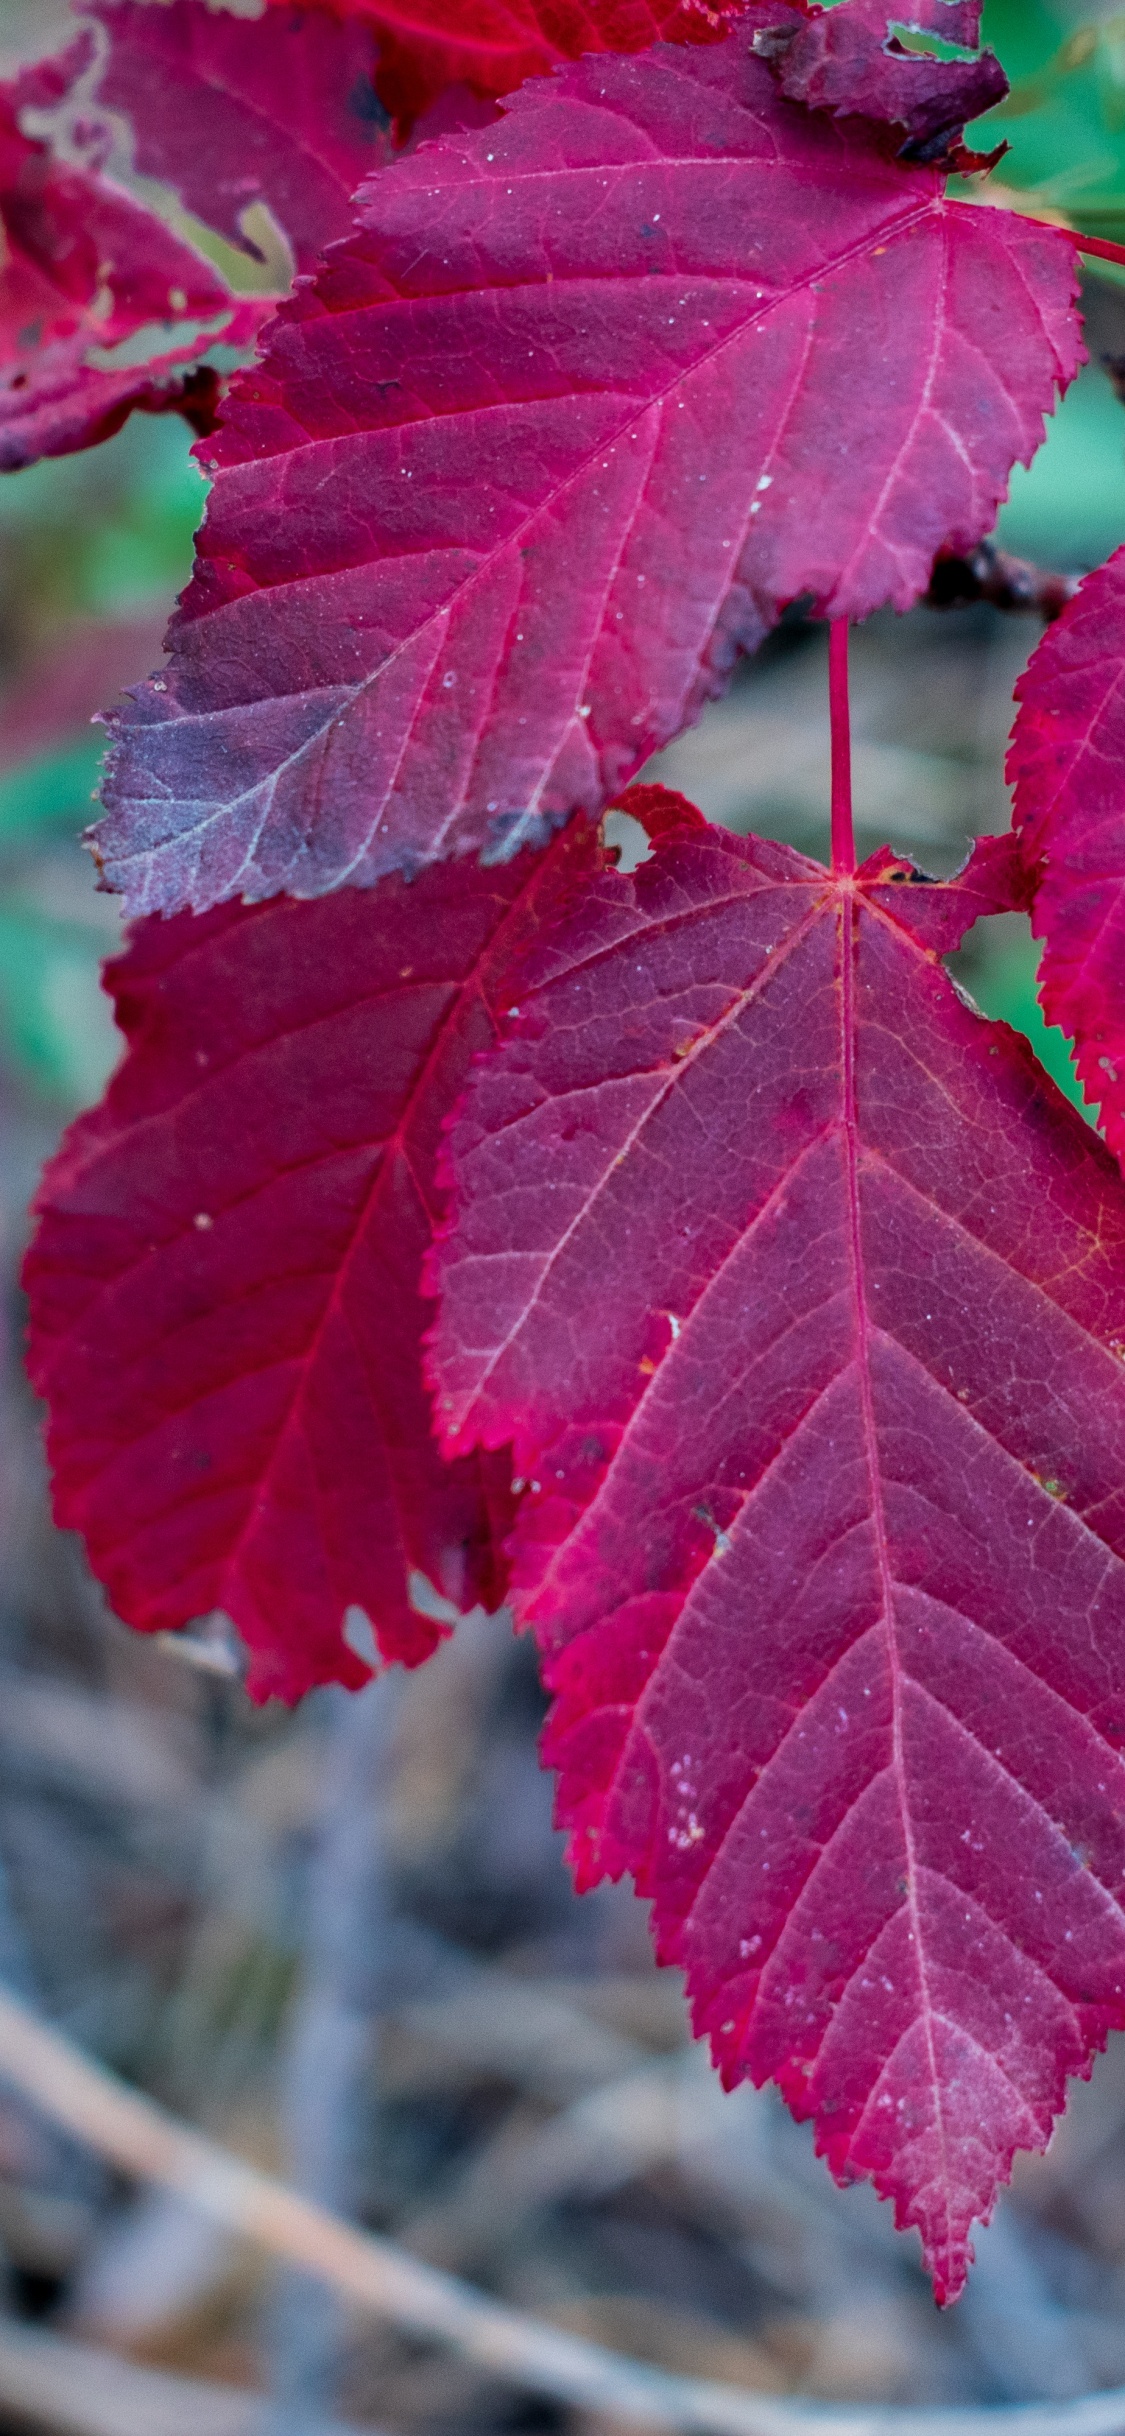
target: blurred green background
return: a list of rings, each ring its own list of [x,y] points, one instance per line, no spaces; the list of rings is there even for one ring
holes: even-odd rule
[[[985,0],[982,31],[1006,67],[1013,89],[1008,101],[974,129],[974,141],[986,148],[1003,138],[1011,148],[995,179],[1018,202],[1049,217],[1055,214],[1095,236],[1125,241],[1125,9],[1081,10],[1037,0]],[[1125,353],[1115,320],[1125,332],[1125,273],[1104,264],[1090,274],[1092,311],[1091,363],[1061,407],[1048,443],[1030,472],[1018,468],[999,530],[1007,548],[1054,565],[1087,566],[1099,563],[1125,538],[1125,452],[1122,445],[1122,410],[1101,357]]]
[[[98,962],[118,942],[119,922],[114,901],[95,892],[92,864],[74,842],[91,817],[106,735],[90,720],[158,660],[166,615],[190,568],[193,536],[206,488],[190,458],[191,434],[179,418],[138,416],[113,440],[99,449],[0,478],[0,1017],[3,1057],[33,1092],[65,1108],[98,1094],[114,1054],[113,1026],[97,983]]]

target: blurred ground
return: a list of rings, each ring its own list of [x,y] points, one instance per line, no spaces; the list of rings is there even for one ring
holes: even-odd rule
[[[1061,2398],[1125,2380],[1125,2045],[1118,2041],[1073,2104],[1047,2159],[1021,2165],[960,2308],[938,2320],[913,2251],[868,2192],[837,2193],[772,2095],[725,2096],[686,2034],[678,1981],[650,1964],[643,1910],[623,1888],[578,1901],[569,1890],[534,1747],[543,1708],[531,1656],[500,1621],[469,1620],[428,1670],[350,1701],[327,1693],[295,1715],[252,1711],[219,1643],[210,1670],[124,1632],[47,1516],[35,1414],[17,1367],[21,1313],[10,1281],[8,1358],[0,1420],[0,1976],[135,2081],[233,2147],[506,2299],[647,2359],[762,2390],[917,2403]],[[101,1087],[114,1047],[95,972],[118,927],[74,839],[88,813],[100,746],[89,715],[153,664],[203,496],[181,425],[139,418],[102,451],[7,479],[0,493],[0,1198],[4,1276],[13,1279],[36,1168],[69,1113]],[[275,2436],[325,2436],[329,2423],[428,2436],[560,2427],[566,2417],[367,2325],[219,2237],[180,2204],[129,2189],[0,2100],[0,2300],[9,2318],[82,2337],[121,2358],[272,2395]],[[934,871],[954,866],[972,835],[1006,823],[1002,767],[1013,685],[1039,633],[1036,623],[981,608],[875,620],[855,641],[856,788],[862,847],[889,839]],[[793,620],[658,770],[717,819],[823,851],[828,833],[828,747],[824,634]],[[1097,361],[1064,407],[1046,453],[1015,486],[1001,539],[1042,564],[1080,571],[1125,539],[1125,415]],[[1034,945],[1015,919],[973,934],[960,973],[985,1008],[1023,1025],[1064,1085],[1070,1060],[1036,1015]],[[1091,292],[1092,351],[1125,355],[1123,292],[1104,282]],[[0,52],[50,24],[53,0],[3,0]],[[77,2425],[44,2404],[38,2417],[0,2412],[0,2431]],[[168,2429],[150,2386],[137,2430]]]

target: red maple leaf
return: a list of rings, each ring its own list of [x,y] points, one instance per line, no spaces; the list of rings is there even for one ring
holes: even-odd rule
[[[546,1738],[580,1885],[630,1871],[652,1904],[660,1958],[681,1965],[726,2081],[776,2079],[842,2182],[866,2175],[920,2233],[941,2300],[953,2298],[1015,2149],[1044,2145],[1065,2086],[1125,2015],[1125,1189],[1115,1164],[1008,1028],[983,1021],[958,997],[938,961],[979,913],[1015,901],[1012,840],[986,842],[959,881],[930,885],[888,854],[834,875],[782,846],[725,836],[673,807],[651,860],[626,879],[591,848],[588,890],[566,895],[510,983],[519,1004],[470,1086],[450,1143],[458,1216],[438,1259],[445,1292],[433,1362],[449,1451],[511,1443],[529,1489],[513,1546],[517,1613],[536,1630],[556,1702]]]
[[[402,127],[411,125],[448,87],[462,85],[492,99],[509,93],[527,78],[590,52],[636,53],[659,41],[706,43],[719,38],[739,11],[740,0],[328,0],[338,15],[364,21],[381,36],[377,88],[386,108]],[[804,9],[805,0],[779,0],[775,14]]]
[[[216,347],[248,349],[290,285],[292,269],[310,270],[325,245],[349,227],[351,192],[389,150],[371,83],[375,48],[369,31],[308,10],[286,9],[262,24],[214,12],[195,0],[155,8],[135,0],[90,0],[81,12],[82,30],[64,53],[29,68],[0,91],[0,217],[5,244],[0,274],[0,468],[8,470],[106,438],[133,408],[195,403],[211,420],[219,383],[203,368]],[[261,260],[261,249],[242,224],[248,209],[268,207],[277,255],[270,293],[239,298],[205,255],[127,188],[134,171],[163,183],[206,229]]]
[[[1109,1143],[1125,1161],[1125,571],[1125,551],[1087,579],[1039,647],[1016,690],[1020,705],[1007,772],[1015,787],[1015,819],[1025,863],[1036,884],[1032,923],[1035,935],[1046,942],[1040,970],[1040,992],[1045,1014],[1075,1043],[1075,1066]]]
[[[292,1699],[318,1681],[362,1682],[367,1670],[343,1634],[349,1605],[366,1611],[384,1657],[418,1663],[441,1636],[410,1602],[413,1568],[459,1605],[500,1604],[505,1573],[497,1551],[511,1517],[507,1464],[441,1461],[433,1442],[420,1365],[420,1265],[439,1205],[433,1171],[443,1118],[491,1029],[490,996],[506,956],[575,849],[560,839],[550,855],[492,871],[437,868],[418,880],[302,906],[285,902],[145,925],[108,977],[130,1049],[100,1108],[76,1121],[45,1175],[29,1265],[32,1377],[52,1408],[49,1441],[59,1521],[80,1531],[119,1616],[141,1629],[174,1628],[221,1607],[252,1651],[251,1690]]]
[[[207,460],[218,468],[196,574],[172,630],[169,668],[123,712],[95,842],[108,880],[143,911],[325,889],[504,839],[542,838],[577,806],[597,813],[650,751],[683,727],[794,597],[857,616],[925,590],[936,550],[974,546],[1080,356],[1071,240],[1009,214],[947,201],[937,172],[901,169],[860,122],[837,123],[786,104],[753,46],[755,27],[777,10],[753,11],[721,45],[584,61],[523,89],[497,125],[423,148],[365,190],[357,231],[282,311],[265,363],[240,380]]]
[[[782,28],[763,40],[786,96],[810,108],[827,110],[840,117],[859,115],[905,131],[904,157],[925,161],[944,159],[963,133],[966,122],[995,107],[1009,93],[1009,82],[995,54],[988,50],[972,60],[945,59],[907,49],[893,29],[903,21],[891,0],[846,0],[830,9],[813,8],[806,24]],[[968,49],[978,48],[983,0],[914,0],[907,20],[914,30],[937,34]]]

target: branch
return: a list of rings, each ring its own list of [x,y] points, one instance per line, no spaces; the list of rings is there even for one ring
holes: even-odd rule
[[[438,2343],[487,2373],[590,2412],[701,2436],[1010,2436],[1125,2436],[1125,2391],[1073,2402],[983,2410],[843,2409],[770,2398],[648,2367],[537,2321],[410,2257],[393,2243],[357,2230],[187,2127],[93,2062],[9,1995],[0,1992],[0,2079],[129,2176],[173,2189],[218,2222],[308,2272],[411,2337]]]
[[[359,2165],[377,2101],[375,2085],[379,2020],[387,1995],[386,1764],[406,1679],[400,1669],[383,1673],[356,1695],[334,1685],[327,1700],[330,1729],[320,1820],[307,1865],[303,1902],[302,1977],[284,2045],[282,2110],[289,2173],[300,2188],[335,2213],[353,2214],[358,2197]],[[270,2313],[271,2382],[280,2420],[307,2422],[311,2410],[328,2408],[344,2350],[341,2297],[307,2275],[287,2273],[278,2279]]]
[[[20,2424],[58,2436],[269,2436],[273,2422],[271,2406],[261,2397],[219,2384],[143,2367],[88,2345],[65,2340],[44,2331],[0,2323],[0,2408],[17,2416]],[[361,2436],[361,2431],[326,2425],[323,2436]]]
[[[1047,624],[1059,617],[1077,591],[1081,577],[1042,569],[1002,551],[987,540],[964,556],[944,551],[936,558],[924,606],[941,609],[969,606],[982,600],[1007,613],[1038,614]]]

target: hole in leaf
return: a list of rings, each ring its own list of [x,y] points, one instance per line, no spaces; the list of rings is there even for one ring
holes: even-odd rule
[[[603,841],[606,847],[617,852],[617,867],[621,873],[627,876],[652,857],[653,849],[643,824],[631,814],[614,809],[607,814],[602,826]]]
[[[380,1663],[378,1648],[372,1624],[365,1611],[356,1604],[347,1609],[343,1626],[342,1637],[349,1648],[360,1660],[374,1671],[378,1671]]]
[[[888,41],[897,43],[912,54],[931,57],[944,61],[973,63],[981,54],[972,47],[950,41],[938,33],[912,25],[908,20],[892,22],[888,27]]]
[[[1047,1023],[1038,999],[1037,983],[1041,946],[1032,936],[1029,918],[1021,913],[986,918],[974,926],[960,951],[947,959],[949,970],[984,1015],[1007,1023],[1027,1038],[1041,1066],[1092,1127],[1096,1127],[1096,1113],[1085,1100],[1071,1057],[1070,1045],[1060,1029]]]
[[[435,1622],[452,1626],[461,1622],[461,1610],[440,1592],[427,1576],[417,1569],[409,1574],[408,1589],[410,1604],[414,1611]]]

